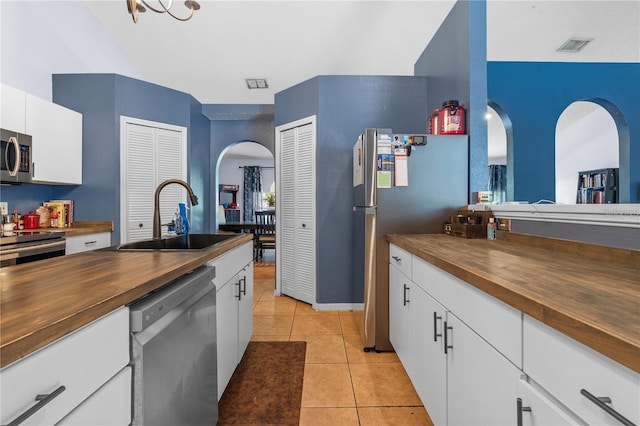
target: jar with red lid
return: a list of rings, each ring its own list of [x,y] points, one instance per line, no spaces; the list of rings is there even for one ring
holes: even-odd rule
[[[461,106],[457,100],[450,100],[443,103],[442,107],[439,111],[439,124],[440,134],[465,134],[465,109]]]
[[[438,109],[434,109],[432,114],[430,115],[428,125],[428,134],[432,134],[436,135],[439,134],[439,111]]]

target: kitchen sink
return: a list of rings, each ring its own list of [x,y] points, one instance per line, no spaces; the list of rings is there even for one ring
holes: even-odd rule
[[[223,242],[229,239],[237,236],[237,234],[188,234],[161,239],[147,240],[129,243],[124,244],[117,246],[117,250],[128,251],[185,251],[183,250],[200,251],[205,250]]]

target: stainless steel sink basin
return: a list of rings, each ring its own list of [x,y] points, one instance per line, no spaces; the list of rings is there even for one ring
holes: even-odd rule
[[[237,234],[187,234],[169,238],[152,240],[147,240],[124,244],[117,246],[117,250],[132,251],[183,251],[187,250],[196,251],[200,251],[208,249],[229,239],[237,236]]]

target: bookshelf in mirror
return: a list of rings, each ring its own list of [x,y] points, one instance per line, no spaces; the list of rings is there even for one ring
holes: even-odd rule
[[[605,168],[596,170],[582,171],[578,172],[578,179],[576,204],[609,204],[618,202],[618,182],[619,168]]]

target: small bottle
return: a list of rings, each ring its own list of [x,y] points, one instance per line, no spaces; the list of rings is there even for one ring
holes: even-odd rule
[[[190,229],[189,222],[187,216],[187,211],[186,213],[187,208],[185,203],[180,203],[178,204],[179,208],[179,216],[181,220],[182,224],[182,228],[183,234],[188,234],[189,232],[189,227]]]
[[[490,240],[494,240],[496,239],[496,235],[497,225],[495,222],[494,218],[492,217],[493,218],[489,218],[489,220],[487,228],[487,239]]]

